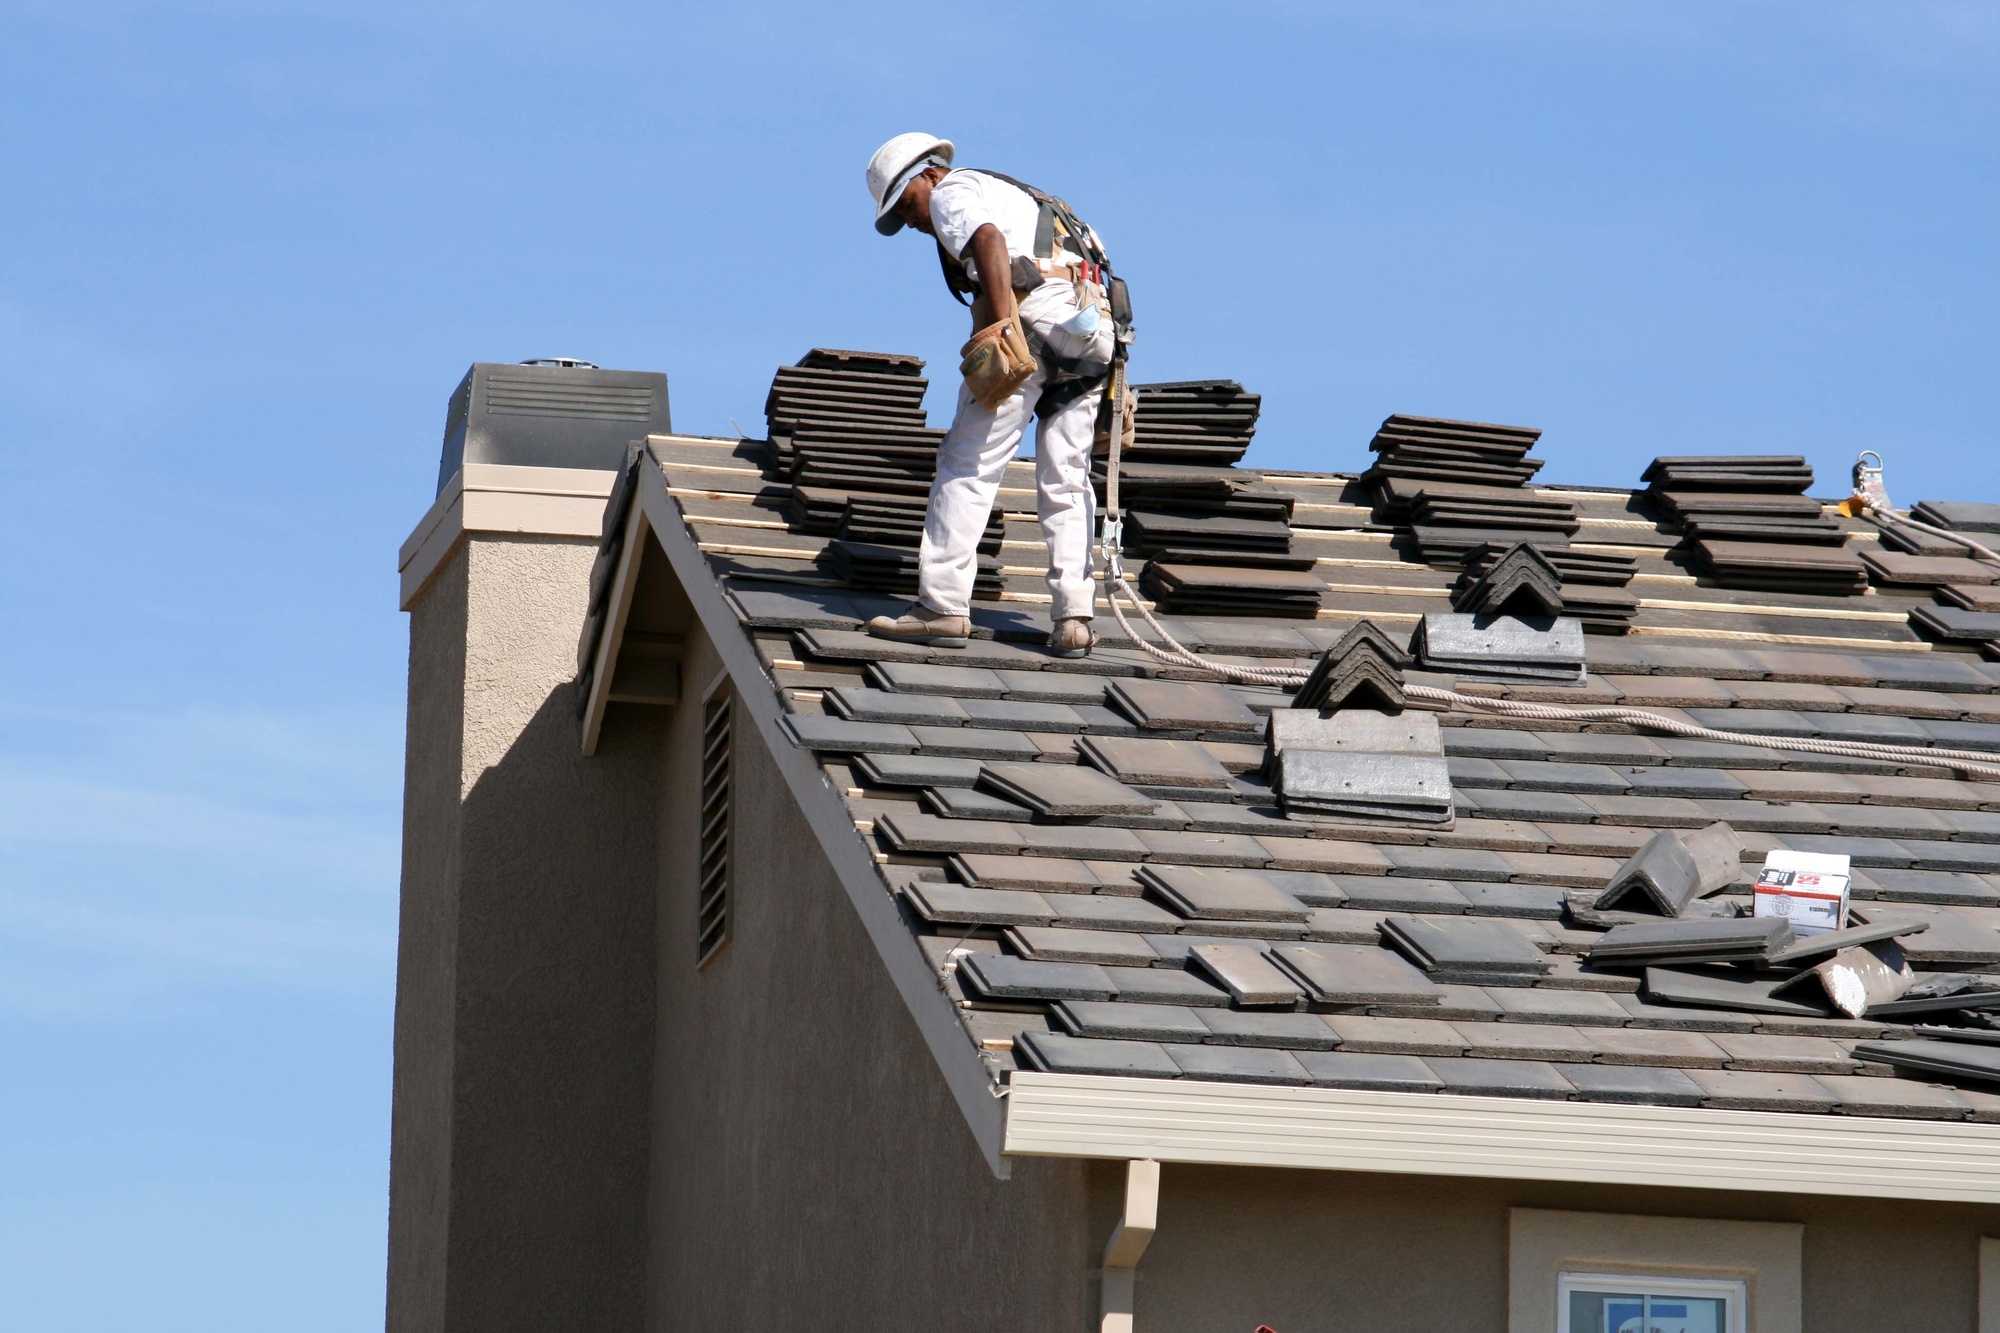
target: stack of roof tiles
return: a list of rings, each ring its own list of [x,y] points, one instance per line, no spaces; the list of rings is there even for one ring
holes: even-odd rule
[[[1320,608],[1325,584],[1310,573],[1314,560],[1291,555],[1293,497],[1265,487],[1259,474],[1236,467],[1254,435],[1261,399],[1232,380],[1208,380],[1136,385],[1136,425],[1133,445],[1122,452],[1119,482],[1126,554],[1149,557],[1140,575],[1140,591],[1168,612],[1207,615],[1259,615],[1312,618]],[[1094,461],[1100,499],[1106,495],[1107,455]]]
[[[944,432],[927,428],[923,400],[928,384],[920,357],[895,354],[814,348],[795,365],[778,369],[765,406],[773,462],[782,477],[798,485],[924,495],[935,472],[936,451]]]
[[[1814,477],[1803,456],[1768,456],[1665,456],[1654,459],[1642,476],[1659,511],[1684,534],[1706,572],[1725,587],[1847,595],[1864,591],[1868,574],[1858,558],[1845,548],[1846,532],[1840,523],[1826,516],[1820,503],[1804,494]]]
[[[1291,817],[1362,826],[1452,828],[1454,815],[1450,781],[1436,717],[1422,712],[1385,713],[1366,708],[1340,709],[1329,714],[1312,708],[1275,710],[1269,715],[1268,769],[1283,810]]]
[[[811,585],[820,540],[765,531],[789,500],[730,440],[651,443],[685,527],[660,532],[704,553],[765,670],[786,733],[815,756],[944,987],[971,1044],[1004,1076],[1011,1068],[1735,1109],[2000,1121],[2000,1032],[1980,1016],[2000,988],[2000,785],[1955,777],[1947,764],[1855,759],[1456,711],[1437,713],[1456,827],[1329,825],[1287,816],[1264,773],[1273,710],[1378,704],[1359,670],[1323,673],[1316,700],[1266,688],[1178,681],[1100,616],[1106,644],[1082,662],[1049,656],[1041,571],[1008,569],[1002,601],[977,602],[969,649],[929,649],[868,638],[860,624],[885,606],[867,591]],[[1839,598],[1688,587],[1659,534],[1631,519],[1633,496],[1578,493],[1586,544],[1630,553],[1653,583],[1630,636],[1586,636],[1589,676],[1556,697],[1667,710],[1702,725],[1767,736],[1878,740],[2000,753],[2000,666],[1950,641],[1928,642],[1897,616],[1928,599],[1925,587],[1883,585],[1865,616]],[[1744,883],[1768,850],[1847,853],[1856,865],[1849,929],[1890,931],[1914,977],[1902,1000],[1954,1004],[1925,1016],[1891,1007],[1846,1017],[1790,945],[1764,944],[1753,963],[1614,963],[1619,943],[1594,957],[1615,926],[1731,923],[1750,910]],[[1452,579],[1393,546],[1333,478],[1267,477],[1299,500],[1293,551],[1339,560],[1347,583],[1313,619],[1166,616],[1176,639],[1214,656],[1308,670],[1366,618],[1383,644],[1335,656],[1391,659]],[[1740,834],[1729,882],[1667,914],[1690,873],[1672,852],[1641,855],[1662,831],[1690,847],[1719,819]],[[1001,492],[1011,519],[1032,523],[1031,471],[1016,464]],[[1508,698],[1547,698],[1547,685],[1525,678],[1480,686]],[[1690,855],[1696,884],[1721,859]]]
[[[1379,456],[1359,480],[1375,492],[1377,520],[1410,528],[1413,544],[1424,560],[1457,563],[1482,544],[1527,541],[1562,547],[1578,528],[1574,504],[1524,488],[1541,464],[1525,455],[1541,432],[1535,429],[1400,415],[1386,418],[1369,447]]]
[[[1246,391],[1232,379],[1141,384],[1133,386],[1137,404],[1133,443],[1122,455],[1133,462],[1183,463],[1227,467],[1241,461],[1256,430],[1262,396]]]
[[[1540,436],[1539,429],[1395,414],[1385,419],[1368,447],[1379,457],[1362,479],[1371,484],[1390,477],[1451,482],[1466,482],[1507,487],[1522,487],[1542,467],[1542,461],[1525,456]]]

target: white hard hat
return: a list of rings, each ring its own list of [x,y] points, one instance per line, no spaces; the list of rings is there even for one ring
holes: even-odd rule
[[[949,167],[956,151],[952,142],[924,133],[912,132],[897,135],[884,144],[873,154],[866,171],[867,186],[877,206],[876,227],[881,234],[892,235],[904,225],[892,212],[913,177],[930,165],[939,164]]]

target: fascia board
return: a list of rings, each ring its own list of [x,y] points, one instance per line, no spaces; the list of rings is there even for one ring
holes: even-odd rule
[[[809,752],[799,749],[782,730],[780,705],[750,640],[724,598],[719,583],[689,531],[656,460],[649,455],[641,461],[635,507],[643,508],[650,526],[731,677],[738,682],[737,700],[748,712],[846,892],[996,1177],[1005,1178],[1011,1173],[1001,1145],[1004,1112],[999,1095],[915,939],[899,915],[847,807]]]
[[[1551,1101],[1466,1095],[1377,1092],[1020,1072],[1009,1079],[1003,1151],[1011,1155],[1163,1160],[1177,1162],[1988,1203],[2000,1202],[2000,1124]]]
[[[619,557],[595,651],[582,721],[582,753],[587,757],[595,755],[621,648],[646,547],[649,524],[644,508],[634,503],[627,517]]]

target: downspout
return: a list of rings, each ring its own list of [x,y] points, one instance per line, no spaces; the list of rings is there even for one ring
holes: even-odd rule
[[[1136,1268],[1156,1229],[1160,1173],[1160,1164],[1157,1160],[1137,1159],[1129,1161],[1123,1213],[1106,1246],[1100,1277],[1100,1333],[1133,1333]]]

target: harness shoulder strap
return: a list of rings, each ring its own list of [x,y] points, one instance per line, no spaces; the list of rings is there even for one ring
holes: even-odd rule
[[[1109,272],[1111,265],[1094,239],[1094,234],[1061,198],[1000,172],[979,168],[965,168],[1011,185],[1029,195],[1040,206],[1035,246],[1037,258],[1052,258],[1055,252],[1055,227],[1059,222],[1066,234],[1065,246]]]
[[[970,306],[979,289],[971,280],[961,263],[950,255],[940,240],[937,247],[940,266],[947,288],[960,305]]]

